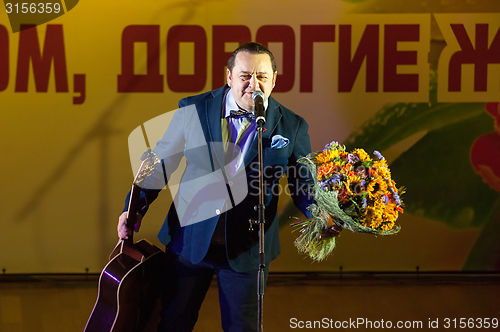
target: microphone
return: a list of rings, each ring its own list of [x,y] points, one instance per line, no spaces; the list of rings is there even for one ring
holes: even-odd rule
[[[266,121],[264,109],[264,96],[265,96],[263,92],[259,90],[257,90],[253,92],[252,97],[253,102],[254,100],[255,107],[255,111],[256,121],[259,126],[263,126],[264,125]]]

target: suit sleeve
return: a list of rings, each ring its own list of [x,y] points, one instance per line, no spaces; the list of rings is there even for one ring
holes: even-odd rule
[[[307,208],[311,204],[315,203],[313,192],[314,180],[307,166],[301,163],[298,163],[297,160],[308,155],[311,151],[310,138],[308,132],[308,125],[303,118],[299,117],[299,125],[297,126],[294,145],[294,149],[288,163],[287,174],[288,184],[291,195],[295,205],[296,205],[308,219],[313,217],[311,213]]]
[[[161,162],[156,169],[141,185],[141,191],[140,195],[138,213],[144,216],[148,210],[149,206],[157,197],[159,193],[167,184],[171,174],[176,170],[184,154],[185,140],[185,136],[186,108],[179,108],[174,114],[170,121],[165,124],[166,130],[161,140],[157,142],[153,150],[158,156]],[[130,191],[125,200],[124,211],[127,211],[130,198]],[[178,103],[181,105],[182,100]]]

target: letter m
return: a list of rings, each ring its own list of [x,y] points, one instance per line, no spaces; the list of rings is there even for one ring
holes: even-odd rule
[[[28,87],[30,63],[32,64],[36,90],[36,92],[47,92],[48,88],[51,68],[53,62],[54,66],[55,82],[56,92],[68,92],[67,70],[64,44],[63,29],[62,25],[47,25],[44,44],[42,53],[41,50],[36,27],[22,29],[20,33],[15,92],[28,92]]]

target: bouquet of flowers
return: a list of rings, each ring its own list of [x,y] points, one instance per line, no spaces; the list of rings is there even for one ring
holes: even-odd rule
[[[400,212],[403,213],[401,196],[406,190],[402,187],[397,189],[385,159],[378,151],[373,151],[376,158],[372,159],[363,149],[355,149],[351,152],[347,152],[344,146],[335,141],[325,146],[324,151],[312,153],[298,161],[307,165],[315,178],[314,195],[317,205],[313,204],[307,208],[312,212],[313,218],[306,220],[300,220],[293,224],[300,233],[299,237],[295,240],[295,245],[299,251],[308,254],[313,260],[320,261],[326,258],[335,249],[335,239],[343,228],[356,232],[367,233],[378,235],[391,235],[396,233],[400,230],[400,226],[395,224]]]

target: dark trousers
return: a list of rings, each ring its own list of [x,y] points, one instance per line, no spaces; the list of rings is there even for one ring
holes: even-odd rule
[[[198,318],[198,313],[215,273],[217,277],[222,328],[226,332],[248,332],[257,331],[258,305],[257,284],[258,276],[257,271],[243,272],[235,272],[229,265],[227,261],[224,246],[211,246],[204,260],[196,265],[181,256],[174,255],[172,262],[171,275],[162,297],[163,305],[160,321],[157,332],[183,332],[192,331]],[[265,281],[267,282],[269,267],[265,267]]]

